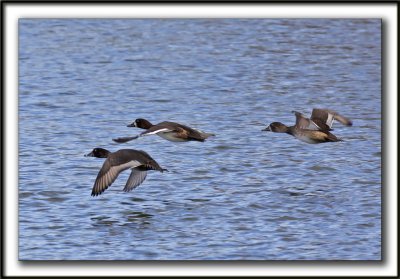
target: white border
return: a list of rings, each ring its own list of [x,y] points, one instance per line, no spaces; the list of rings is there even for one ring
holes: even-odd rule
[[[126,4],[111,5],[97,4],[93,5],[81,4],[24,4],[8,3],[4,5],[5,17],[5,102],[5,156],[5,195],[3,199],[5,203],[5,244],[4,275],[11,276],[198,276],[322,276],[397,276],[397,156],[397,122],[397,4],[354,4],[350,5],[334,4],[287,4],[283,5],[273,4],[186,5],[182,4],[164,5]],[[386,31],[385,47],[386,65],[383,80],[387,85],[386,103],[384,107],[388,117],[385,124],[391,130],[385,146],[390,151],[385,154],[392,156],[383,162],[387,172],[387,187],[385,191],[386,220],[387,250],[384,263],[337,263],[328,264],[312,262],[287,263],[265,262],[257,264],[248,264],[239,262],[215,264],[182,262],[178,263],[132,263],[122,264],[99,262],[68,263],[22,264],[17,261],[18,245],[18,159],[18,136],[17,132],[18,118],[17,64],[18,18],[130,18],[134,17],[145,18],[222,18],[231,17],[252,18],[256,17],[281,18],[384,18]]]

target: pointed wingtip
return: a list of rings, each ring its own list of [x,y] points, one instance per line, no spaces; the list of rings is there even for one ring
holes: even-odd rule
[[[115,141],[113,142],[122,143],[129,141],[123,138],[116,138],[111,140]]]
[[[93,189],[92,191],[91,196],[96,197],[101,195],[108,187],[106,188],[100,192],[95,192]]]
[[[124,143],[138,138],[140,136],[136,136],[132,137],[123,137],[111,139],[115,142],[120,143]]]

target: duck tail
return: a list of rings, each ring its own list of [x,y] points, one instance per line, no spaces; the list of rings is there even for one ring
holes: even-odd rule
[[[328,141],[335,142],[337,142],[344,141],[344,140],[340,138],[336,138],[338,137],[331,135],[333,136],[328,136]]]

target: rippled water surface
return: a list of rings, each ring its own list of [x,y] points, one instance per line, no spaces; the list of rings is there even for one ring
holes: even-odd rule
[[[19,260],[298,260],[380,260],[381,254],[381,20],[351,19],[275,19],[121,20],[71,19],[59,20],[23,19],[19,22]],[[110,188],[99,197],[91,197],[90,192],[104,159],[83,157],[95,147],[102,147],[114,151],[123,148],[143,149],[170,172],[150,172],[142,185],[128,194],[122,191],[130,171],[123,172]],[[333,133],[345,141],[315,145],[300,142],[289,135],[261,132],[270,122],[294,123],[293,109],[309,115],[313,107],[331,108],[352,119],[355,125],[348,127],[335,123]],[[166,120],[179,122],[217,135],[204,142],[173,143],[156,136],[145,137],[123,144],[113,143],[112,137],[137,135],[141,130],[125,126],[141,116],[156,123]]]

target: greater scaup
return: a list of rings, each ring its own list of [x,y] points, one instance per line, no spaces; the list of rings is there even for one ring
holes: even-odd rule
[[[91,195],[95,196],[99,195],[107,189],[116,179],[121,172],[131,167],[132,171],[124,188],[123,191],[128,192],[132,190],[141,184],[145,180],[148,170],[156,170],[162,172],[167,170],[160,167],[158,163],[148,154],[144,151],[131,149],[122,149],[115,152],[111,152],[102,148],[94,148],[89,154],[85,155],[89,157],[106,158],[98,174],[93,187]]]
[[[116,142],[121,143],[129,141],[138,138],[138,137],[156,134],[161,137],[170,141],[177,142],[195,141],[199,141],[204,142],[208,137],[216,135],[210,133],[206,133],[189,127],[178,123],[165,121],[158,124],[154,125],[146,119],[140,118],[127,126],[129,127],[138,127],[147,130],[137,136],[129,137],[123,137],[112,139]]]
[[[343,141],[330,132],[334,118],[340,122],[345,125],[351,126],[352,122],[348,119],[342,116],[331,110],[321,109],[314,109],[312,115],[311,119],[309,119],[300,113],[295,111],[293,111],[296,117],[296,124],[293,126],[287,126],[279,122],[273,122],[262,131],[270,131],[280,133],[286,133],[291,135],[304,142],[313,144],[327,142],[332,142]]]

